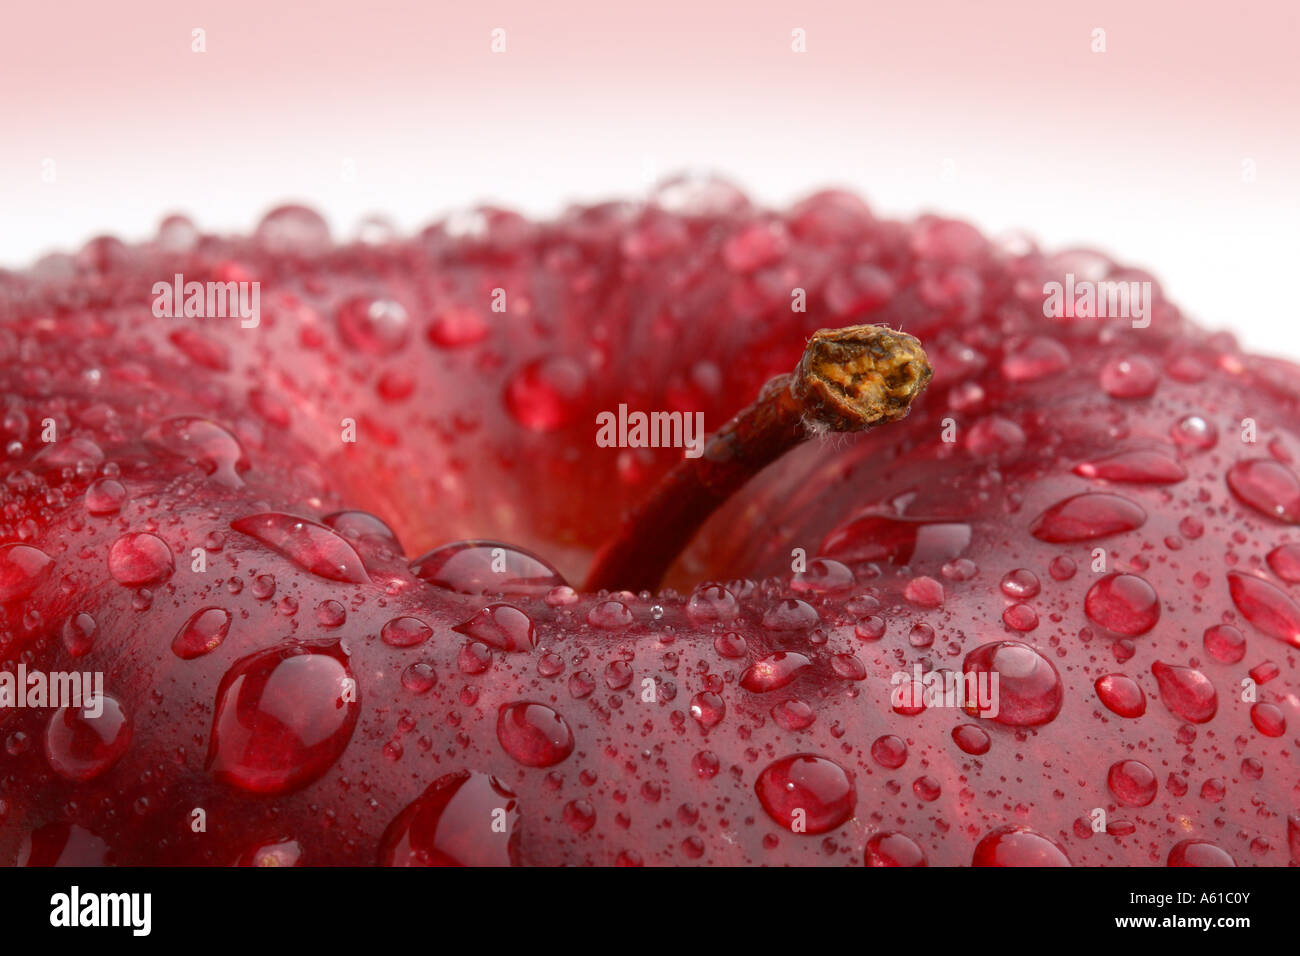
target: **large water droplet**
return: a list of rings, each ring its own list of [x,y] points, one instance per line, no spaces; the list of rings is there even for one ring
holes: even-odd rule
[[[531,767],[549,767],[564,761],[573,752],[574,738],[568,724],[559,713],[547,705],[528,702],[515,702],[501,706],[498,716],[497,737],[504,750],[519,763]]]
[[[1178,842],[1171,850],[1167,860],[1168,867],[1197,867],[1202,868],[1235,867],[1235,862],[1228,853],[1212,843],[1195,839]]]
[[[1161,611],[1159,597],[1149,583],[1137,575],[1113,573],[1096,582],[1089,590],[1085,598],[1085,614],[1097,625],[1115,633],[1130,636],[1138,636],[1151,630],[1159,620]]]
[[[1130,678],[1122,674],[1109,674],[1098,678],[1094,685],[1099,698],[1108,709],[1120,716],[1127,718],[1135,718],[1144,714],[1146,709],[1146,697],[1140,686]]]
[[[412,564],[411,571],[417,577],[436,587],[465,594],[494,594],[542,596],[552,589],[567,585],[558,572],[541,558],[525,550],[495,541],[469,540],[446,545],[423,555]]]
[[[1064,697],[1064,690],[1060,677],[1052,663],[1027,644],[1013,641],[1001,641],[983,645],[970,652],[964,660],[963,671],[968,674],[984,675],[988,693],[997,707],[997,714],[990,718],[999,723],[1012,726],[1035,726],[1051,722],[1059,713]],[[968,707],[973,716],[981,712],[972,702]],[[994,674],[998,684],[993,684]]]
[[[348,583],[362,583],[370,580],[358,553],[343,537],[328,527],[309,520],[281,513],[261,513],[232,521],[230,527],[257,540],[287,558],[302,569],[325,579]]]
[[[725,701],[718,694],[710,692],[702,692],[695,695],[692,699],[690,707],[690,714],[705,731],[710,730],[724,719],[726,711]]]
[[[1085,477],[1109,481],[1142,484],[1171,484],[1183,481],[1187,476],[1186,468],[1180,463],[1162,452],[1147,450],[1136,450],[1116,454],[1082,463],[1074,468],[1075,473]]]
[[[64,706],[54,713],[49,722],[45,737],[45,753],[50,766],[61,776],[74,781],[83,782],[99,776],[111,768],[123,755],[129,746],[132,735],[131,721],[119,702],[111,696],[101,695],[72,706]]]
[[[1238,628],[1225,624],[1211,626],[1203,633],[1203,643],[1207,653],[1217,662],[1227,664],[1235,664],[1244,657],[1246,650],[1246,638]]]
[[[1121,804],[1134,807],[1147,806],[1154,800],[1158,789],[1157,779],[1150,767],[1139,761],[1130,759],[1114,763],[1109,770],[1107,780],[1110,791]]]
[[[390,620],[381,628],[380,637],[383,643],[393,647],[406,648],[418,646],[428,640],[433,634],[432,628],[424,622],[415,617],[407,616],[400,616]]]
[[[174,571],[173,555],[168,545],[160,538],[150,533],[141,532],[122,535],[110,547],[108,557],[108,569],[113,578],[126,587],[141,587],[166,580]]]
[[[972,866],[981,867],[1066,867],[1071,865],[1063,849],[1048,838],[1026,827],[1018,826],[1004,826],[989,833],[977,845],[973,855]]]
[[[1284,641],[1300,648],[1300,607],[1285,593],[1270,583],[1251,575],[1231,571],[1228,576],[1230,594],[1236,607],[1250,623],[1267,635]]]
[[[1155,364],[1143,356],[1137,356],[1111,359],[1102,368],[1099,379],[1102,389],[1112,398],[1131,399],[1150,397],[1154,393],[1159,382],[1160,374]]]
[[[1061,543],[1090,540],[1133,530],[1142,526],[1146,519],[1146,514],[1138,505],[1126,498],[1114,494],[1094,492],[1077,495],[1060,501],[1039,515],[1031,524],[1030,531],[1033,536],[1046,542]]]
[[[733,620],[739,613],[739,606],[734,596],[727,588],[718,584],[705,584],[696,588],[687,604],[687,614],[693,622],[699,625],[706,625],[715,622]]]
[[[1253,459],[1238,462],[1229,469],[1226,478],[1229,488],[1237,498],[1257,511],[1271,518],[1291,524],[1300,523],[1300,479],[1287,467],[1272,459]]]
[[[151,428],[145,436],[148,441],[194,464],[222,485],[232,488],[242,487],[244,483],[240,475],[250,467],[241,444],[229,431],[212,421],[192,416],[182,416],[169,419]]]
[[[259,223],[254,234],[254,240],[266,251],[275,254],[315,255],[327,250],[331,243],[328,225],[322,217],[312,209],[299,205],[285,205],[276,208],[267,213]]]
[[[880,833],[871,837],[866,845],[864,864],[871,867],[923,867],[927,865],[923,851],[912,839],[900,833]]]
[[[380,842],[379,863],[385,866],[517,866],[519,808],[516,796],[494,777],[478,772],[461,771],[439,778],[397,816],[387,828]]]
[[[1217,711],[1217,692],[1208,678],[1198,670],[1188,667],[1170,665],[1157,661],[1151,668],[1157,680],[1161,697],[1167,708],[1177,716],[1191,723],[1204,723],[1213,718]]]
[[[766,629],[773,631],[795,631],[806,630],[816,626],[821,621],[817,612],[808,602],[797,599],[784,599],[771,606],[764,613],[760,624]]]
[[[762,807],[774,821],[795,833],[820,834],[836,828],[852,817],[857,798],[852,780],[843,768],[827,758],[809,754],[797,754],[775,761],[760,773],[756,782],[756,791]]]
[[[764,693],[786,686],[796,679],[800,672],[811,664],[811,660],[804,655],[794,652],[777,652],[757,661],[744,671],[740,679],[741,687],[755,693]]]
[[[53,560],[42,551],[32,546],[21,544],[0,544],[0,603],[7,603],[27,598],[37,589]]]
[[[493,604],[481,610],[467,621],[454,627],[454,631],[473,637],[491,646],[509,652],[532,650],[536,643],[534,622],[525,612],[510,604]]]
[[[170,648],[177,657],[187,660],[202,656],[212,651],[222,643],[228,634],[231,622],[231,614],[224,609],[215,607],[209,607],[200,610],[190,617],[173,638]]]
[[[1284,544],[1270,551],[1266,557],[1269,568],[1282,580],[1287,583],[1300,583],[1300,545],[1294,544]]]
[[[347,658],[337,642],[285,643],[238,660],[224,676],[218,689],[207,765],[218,779],[247,791],[259,793],[284,793],[303,786],[324,774],[347,748],[360,713],[359,690],[349,668]]]

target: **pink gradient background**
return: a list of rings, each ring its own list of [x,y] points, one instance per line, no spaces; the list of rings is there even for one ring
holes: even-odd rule
[[[568,200],[639,194],[666,173],[704,167],[721,171],[764,201],[782,203],[828,183],[858,188],[880,212],[909,216],[928,209],[963,216],[994,233],[1021,227],[1050,246],[1093,245],[1155,272],[1176,300],[1208,325],[1233,327],[1253,349],[1300,357],[1300,311],[1286,286],[1300,257],[1300,30],[1292,3],[974,2],[662,2],[631,7],[605,2],[503,3],[328,2],[278,5],[248,0],[201,3],[150,1],[118,5],[85,2],[11,5],[0,40],[0,266],[16,267],[107,230],[128,239],[146,238],[166,211],[186,211],[208,230],[248,229],[270,205],[291,197],[318,206],[342,236],[367,212],[380,211],[408,230],[457,208],[488,200],[538,214],[556,212]],[[507,30],[507,53],[489,52],[493,27]],[[207,30],[207,53],[190,52],[192,27]],[[790,51],[794,27],[806,29],[808,53]],[[1089,51],[1094,27],[1106,30],[1107,53]],[[45,158],[56,162],[56,182],[41,181]],[[1243,182],[1244,160],[1255,162],[1256,179]]]

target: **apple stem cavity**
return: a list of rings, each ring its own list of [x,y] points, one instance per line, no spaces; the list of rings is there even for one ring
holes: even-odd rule
[[[656,590],[670,566],[711,514],[762,469],[810,438],[830,433],[856,432],[906,417],[913,400],[923,391],[934,373],[918,339],[882,326],[860,325],[814,332],[794,372],[774,377],[763,386],[757,398],[709,438],[700,457],[683,459],[662,479],[648,497],[625,517],[618,532],[597,555],[587,578],[585,590]]]

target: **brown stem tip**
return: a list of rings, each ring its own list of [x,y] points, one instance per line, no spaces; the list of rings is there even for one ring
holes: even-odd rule
[[[699,459],[684,458],[624,520],[619,531],[596,558],[585,585],[587,590],[654,590],[669,567],[706,519],[730,496],[767,465],[812,436],[832,432],[853,432],[901,419],[932,377],[932,368],[917,338],[876,325],[819,330],[812,336],[794,373],[771,378],[754,401],[709,438]]]

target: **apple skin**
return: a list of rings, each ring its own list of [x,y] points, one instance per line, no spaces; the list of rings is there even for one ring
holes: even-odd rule
[[[403,239],[336,245],[315,213],[294,206],[271,212],[251,238],[206,236],[175,218],[138,247],[106,238],[0,278],[0,391],[5,397],[0,523],[0,657],[6,669],[102,671],[110,706],[102,724],[45,709],[1,709],[0,861],[34,864],[715,864],[1144,865],[1209,861],[1278,866],[1300,858],[1297,804],[1296,537],[1297,367],[1253,356],[1187,322],[1150,276],[1085,250],[1048,255],[1023,242],[996,244],[955,220],[882,221],[847,193],[820,193],[784,212],[757,209],[725,183],[670,183],[649,202],[576,207],[548,224],[491,208]],[[704,412],[711,432],[796,361],[811,330],[859,322],[902,328],[924,341],[937,374],[908,419],[862,436],[809,442],[761,474],[704,526],[657,595],[574,593],[591,556],[681,452],[595,447],[595,414],[619,407]],[[908,715],[891,707],[892,678],[922,669],[1000,669],[1000,720],[935,705]],[[1152,321],[1046,318],[1043,285],[1066,276],[1153,283]],[[151,290],[179,272],[187,281],[260,282],[260,320],[156,317]],[[454,554],[420,555],[466,538],[509,543]]]

